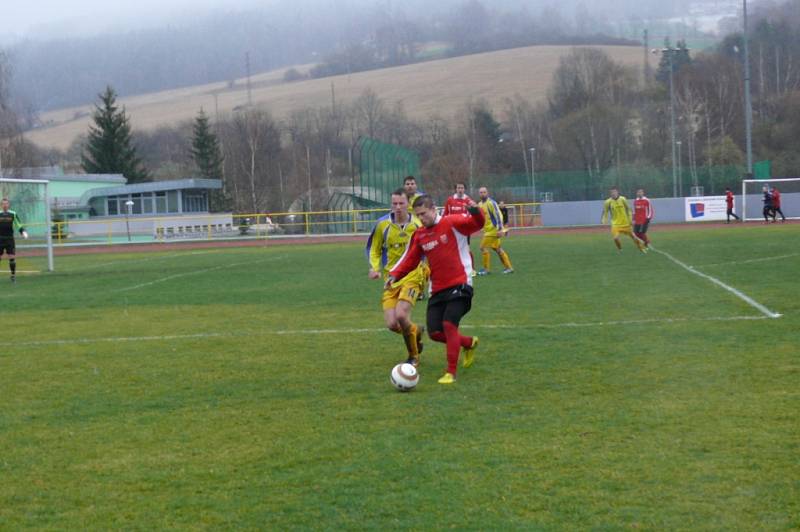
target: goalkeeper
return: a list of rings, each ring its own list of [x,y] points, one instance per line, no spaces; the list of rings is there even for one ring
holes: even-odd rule
[[[10,210],[10,203],[8,198],[3,198],[0,202],[0,261],[4,253],[8,255],[11,278],[12,283],[16,282],[16,264],[14,230],[18,229],[23,238],[29,238],[16,212]]]

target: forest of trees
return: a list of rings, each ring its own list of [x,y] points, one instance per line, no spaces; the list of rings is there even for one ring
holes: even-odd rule
[[[455,116],[431,116],[422,121],[410,120],[401,105],[391,106],[369,89],[349,105],[294,110],[284,121],[271,116],[267,108],[246,108],[215,121],[202,118],[211,128],[222,152],[218,161],[231,207],[240,212],[282,211],[310,188],[350,184],[349,151],[361,134],[412,148],[421,154],[424,189],[442,195],[456,180],[477,183],[488,175],[529,173],[528,149],[536,147],[536,172],[577,170],[587,177],[587,189],[615,178],[615,169],[670,168],[671,162],[668,61],[646,82],[641,71],[618,64],[600,50],[582,47],[563,57],[554,77],[547,102],[534,104],[521,95],[507,100],[500,108],[492,108],[482,101],[472,101]],[[734,166],[744,172],[744,122],[742,36],[734,34],[723,40],[717,49],[703,53],[687,52],[682,60],[673,61],[678,140],[682,140],[681,165],[686,183],[703,175],[710,194],[731,183],[730,175],[708,176],[707,168]],[[773,175],[800,176],[800,0],[762,9],[753,16],[750,39],[754,125],[754,158],[773,160]],[[133,143],[154,180],[200,174],[193,152],[193,123],[184,123],[150,132],[133,132]],[[66,153],[40,152],[16,135],[6,136],[0,148],[3,160],[24,161],[26,165],[53,163],[76,167],[85,148],[85,139],[78,140]],[[666,190],[663,183],[638,183],[654,190]]]

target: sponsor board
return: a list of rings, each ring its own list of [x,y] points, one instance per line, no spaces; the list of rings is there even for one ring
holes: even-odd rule
[[[702,197],[689,197],[685,198],[685,220],[689,222],[696,221],[715,221],[726,220],[727,205],[725,196],[706,196]]]

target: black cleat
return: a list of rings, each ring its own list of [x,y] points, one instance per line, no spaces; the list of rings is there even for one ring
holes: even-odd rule
[[[405,362],[405,363],[410,364],[416,368],[419,366],[419,358],[409,357]]]
[[[425,330],[425,326],[422,326],[418,328],[416,341],[417,343],[417,350],[418,354],[422,354],[424,346],[422,338],[423,338]]]
[[[16,279],[15,275],[12,274],[10,278],[11,282],[12,283],[16,283]]]

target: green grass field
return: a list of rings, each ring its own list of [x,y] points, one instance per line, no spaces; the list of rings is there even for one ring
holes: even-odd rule
[[[654,246],[743,292],[783,317],[773,320],[729,292],[655,253],[640,255],[629,245],[617,255],[607,235],[578,233],[510,237],[505,243],[518,273],[477,278],[473,310],[463,322],[466,332],[482,337],[475,364],[450,388],[436,383],[444,365],[443,346],[427,341],[418,389],[405,395],[392,390],[387,378],[392,365],[404,358],[401,338],[382,329],[378,281],[369,281],[360,243],[57,257],[57,273],[22,276],[14,287],[0,275],[3,341],[0,357],[0,529],[217,528],[284,529],[588,529],[788,529],[800,527],[800,225],[652,231]],[[20,269],[42,268],[42,259],[20,259]],[[424,319],[424,301],[416,309],[417,322]]]

